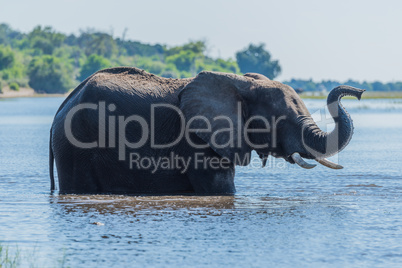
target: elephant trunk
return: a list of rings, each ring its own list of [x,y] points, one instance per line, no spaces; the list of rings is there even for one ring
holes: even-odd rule
[[[337,154],[347,146],[351,139],[353,134],[353,123],[351,118],[340,102],[341,98],[348,95],[358,98],[360,100],[362,93],[366,90],[363,90],[348,86],[338,86],[331,91],[327,99],[327,107],[335,123],[335,128],[332,132],[327,132],[320,130],[311,117],[306,117],[301,120],[302,130],[303,144],[308,153],[314,156],[316,160],[325,165],[326,161],[325,158]]]

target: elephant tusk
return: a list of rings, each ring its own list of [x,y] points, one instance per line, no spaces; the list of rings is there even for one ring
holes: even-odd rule
[[[343,166],[340,165],[332,162],[326,159],[316,159],[317,162],[329,168],[334,169],[343,169]]]
[[[297,164],[301,167],[307,169],[311,169],[317,166],[314,164],[310,164],[303,160],[303,158],[301,157],[299,153],[293,153],[291,156],[292,158],[295,162]]]

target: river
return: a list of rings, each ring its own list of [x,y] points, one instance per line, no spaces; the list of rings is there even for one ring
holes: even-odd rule
[[[9,249],[9,255],[19,251],[19,261],[22,266],[52,267],[63,266],[79,267],[164,266],[189,265],[283,267],[357,267],[398,267],[402,262],[402,100],[344,100],[343,104],[354,119],[355,133],[350,145],[334,159],[344,166],[344,170],[331,170],[321,166],[308,170],[276,160],[269,160],[266,167],[237,167],[235,180],[238,192],[233,196],[159,196],[155,197],[125,196],[88,196],[51,194],[48,170],[48,144],[50,124],[63,98],[18,98],[0,100],[0,245]],[[318,120],[321,114],[314,111],[325,106],[325,100],[304,100],[307,106]]]

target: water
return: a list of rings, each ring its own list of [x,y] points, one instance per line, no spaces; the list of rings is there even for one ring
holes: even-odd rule
[[[355,125],[355,134],[349,146],[335,159],[346,167],[342,170],[330,170],[324,167],[307,170],[279,161],[269,161],[266,169],[246,167],[236,169],[236,180],[237,192],[235,196],[197,197],[169,196],[154,197],[51,195],[49,190],[48,161],[48,147],[49,129],[55,112],[62,102],[63,98],[25,98],[0,101],[0,243],[14,252],[17,247],[20,252],[22,265],[46,266],[97,267],[192,265],[270,266],[293,267],[307,266],[322,267],[365,266],[398,267],[402,260],[402,102],[397,100],[344,100],[344,105],[352,115]],[[325,105],[325,100],[305,100],[312,112]]]

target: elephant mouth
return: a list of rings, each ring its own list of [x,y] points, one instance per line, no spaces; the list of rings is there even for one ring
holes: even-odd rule
[[[259,156],[262,162],[262,167],[265,167],[267,162],[267,160],[269,156],[269,154],[258,153]]]
[[[263,153],[257,152],[260,159],[261,159],[263,168],[265,167],[269,156],[272,156],[278,158],[283,158],[288,162],[292,164],[296,164],[305,169],[311,169],[317,166],[316,164],[312,164],[308,162],[306,162],[300,154],[296,152],[286,157],[282,156],[277,155],[279,154],[273,153]],[[343,169],[343,166],[340,165],[332,162],[324,158],[320,159],[314,159],[314,157],[311,157],[305,156],[305,158],[313,159],[320,164],[329,168],[334,169]]]
[[[275,152],[264,153],[258,152],[257,152],[260,159],[261,159],[262,163],[262,167],[265,167],[269,156],[271,156],[277,158],[282,158],[286,160],[287,162],[294,163],[289,159],[291,159],[284,156]]]
[[[303,168],[307,169],[311,169],[317,166],[316,164],[312,164],[305,161],[299,153],[295,152],[296,153],[291,154],[290,158],[298,165]],[[324,158],[320,159],[315,158],[314,160],[321,164],[322,165],[332,169],[343,169],[343,166],[340,165],[332,162]]]

